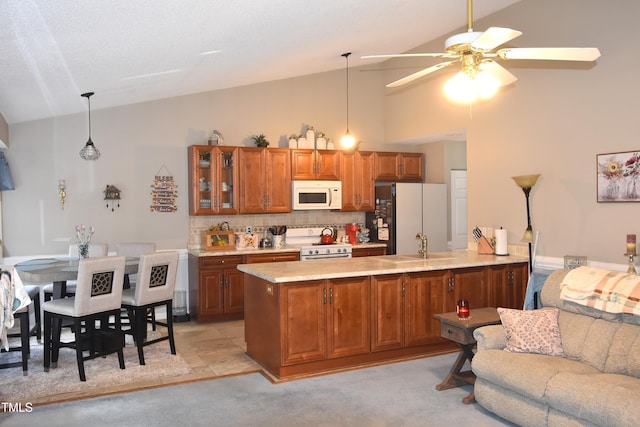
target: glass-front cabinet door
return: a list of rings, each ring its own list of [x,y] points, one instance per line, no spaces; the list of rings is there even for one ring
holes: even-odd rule
[[[237,176],[236,162],[237,158],[237,147],[211,146],[194,145],[188,148],[189,184],[189,215],[196,215],[233,214],[237,213],[237,196],[236,192]]]
[[[238,212],[237,193],[236,185],[237,183],[237,168],[236,166],[238,151],[237,147],[232,147],[218,146],[215,151],[218,161],[218,173],[217,180],[219,183],[216,196],[217,204],[217,212],[223,214],[234,214]]]

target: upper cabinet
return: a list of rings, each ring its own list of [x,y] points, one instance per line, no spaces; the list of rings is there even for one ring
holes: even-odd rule
[[[340,152],[336,150],[291,149],[291,178],[294,180],[341,180],[340,161]]]
[[[375,152],[375,181],[402,182],[424,182],[424,154],[420,153],[379,152]]]
[[[342,184],[342,211],[373,211],[375,207],[374,196],[375,198],[374,181],[374,152],[355,151],[351,153],[342,153],[341,158]]]
[[[285,148],[240,147],[239,152],[239,213],[244,214],[279,213],[286,213],[291,212],[291,183],[290,150]]]
[[[238,148],[227,146],[205,146],[196,145],[188,147],[189,203],[189,215],[238,214],[238,198],[236,187],[238,176],[236,165],[238,154]]]

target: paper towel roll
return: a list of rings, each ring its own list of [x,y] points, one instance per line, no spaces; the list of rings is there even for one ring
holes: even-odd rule
[[[507,230],[501,228],[495,230],[495,237],[496,241],[495,246],[495,255],[508,255],[508,249]]]

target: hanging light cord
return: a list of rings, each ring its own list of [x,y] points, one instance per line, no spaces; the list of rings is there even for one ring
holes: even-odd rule
[[[346,108],[347,106],[346,117],[347,133],[349,133],[349,61],[348,59],[351,54],[351,52],[347,52],[341,55],[342,56],[346,58]]]
[[[90,101],[90,97],[92,95],[89,95],[88,97],[87,95],[88,105],[88,120],[89,140],[91,140],[91,112]]]

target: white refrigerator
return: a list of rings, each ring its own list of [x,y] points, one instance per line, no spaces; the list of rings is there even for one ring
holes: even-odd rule
[[[370,230],[370,236],[372,241],[387,243],[387,254],[397,254],[402,255],[417,254],[420,244],[416,237],[417,233],[425,234],[428,239],[428,252],[435,252],[448,251],[447,231],[448,227],[447,206],[447,191],[446,184],[416,183],[393,183],[376,185],[376,208],[374,212],[367,214],[367,226]]]

